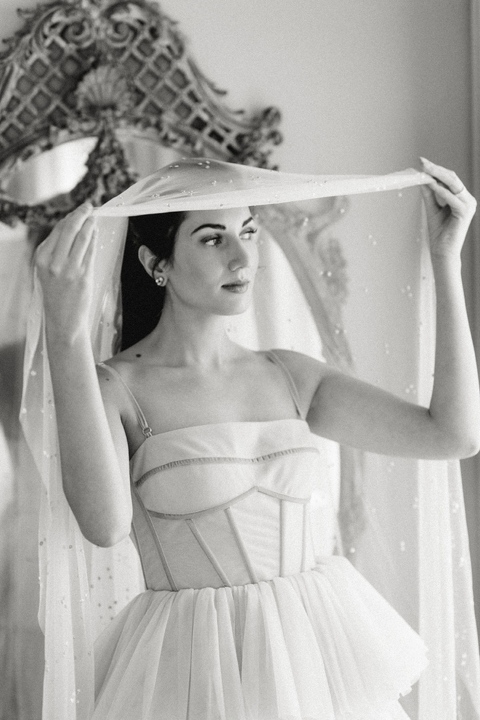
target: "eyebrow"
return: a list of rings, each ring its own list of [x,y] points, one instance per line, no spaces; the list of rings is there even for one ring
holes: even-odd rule
[[[207,223],[197,227],[196,229],[191,232],[191,235],[202,229],[207,228],[217,229],[222,230],[226,230],[226,226],[225,226],[221,224]],[[249,218],[242,223],[242,228],[252,221],[253,221],[253,217],[251,215]]]

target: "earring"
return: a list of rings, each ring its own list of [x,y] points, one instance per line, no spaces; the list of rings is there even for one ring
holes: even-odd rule
[[[154,279],[156,284],[160,287],[164,287],[166,284],[167,280],[166,276],[162,274],[158,274]]]

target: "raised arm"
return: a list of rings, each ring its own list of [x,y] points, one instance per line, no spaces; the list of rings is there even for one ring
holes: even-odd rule
[[[36,252],[36,265],[43,292],[46,321],[46,336],[55,403],[59,440],[64,492],[85,537],[93,543],[102,546],[113,545],[129,533],[132,513],[129,485],[128,460],[128,447],[119,412],[109,400],[107,382],[104,403],[95,366],[87,321],[92,296],[94,245],[94,222],[91,216],[91,206],[83,205],[60,222]]]
[[[432,175],[432,182],[423,192],[429,230],[431,255],[437,295],[435,372],[433,390],[429,407],[422,407],[405,401],[387,392],[328,368],[314,370],[310,367],[309,374],[317,373],[316,389],[311,402],[308,420],[313,431],[342,443],[384,454],[425,458],[454,458],[471,456],[480,450],[480,407],[478,378],[473,345],[468,322],[462,285],[460,252],[471,220],[475,212],[476,202],[453,172],[424,160],[424,170]]]

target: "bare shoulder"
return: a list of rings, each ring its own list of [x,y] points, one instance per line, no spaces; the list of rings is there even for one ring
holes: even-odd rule
[[[281,361],[285,366],[291,376],[299,395],[303,407],[309,408],[316,391],[321,381],[330,371],[330,367],[324,362],[302,353],[285,349],[273,349],[272,351]]]
[[[104,362],[96,365],[97,377],[104,404],[107,410],[115,410],[123,417],[129,410],[125,389],[118,375],[122,373],[121,362],[119,363],[114,357]]]

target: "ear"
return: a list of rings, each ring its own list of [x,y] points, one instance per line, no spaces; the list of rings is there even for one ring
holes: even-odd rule
[[[156,257],[152,251],[145,245],[141,245],[138,250],[138,256],[139,260],[148,274],[152,277],[154,276],[154,270],[157,269],[165,272],[168,262],[167,260],[162,260],[157,265],[156,261]]]

